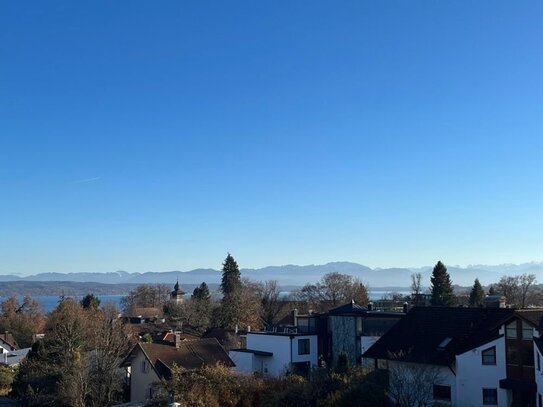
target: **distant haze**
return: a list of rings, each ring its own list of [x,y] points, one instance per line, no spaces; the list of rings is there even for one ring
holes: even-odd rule
[[[321,265],[308,265],[302,266],[294,265],[270,266],[258,269],[241,269],[242,277],[246,277],[256,281],[277,280],[281,286],[300,286],[318,281],[326,273],[337,272],[351,275],[360,279],[372,288],[383,287],[410,287],[410,277],[413,272],[421,272],[423,276],[423,286],[429,286],[432,266],[416,268],[372,268],[352,262],[333,262]],[[158,283],[171,284],[178,279],[181,284],[198,284],[204,281],[209,284],[220,284],[221,274],[220,270],[210,269],[196,269],[188,271],[179,271],[132,273],[121,271],[105,273],[43,273],[22,277],[14,275],[0,275],[0,282],[15,281],[53,281],[96,282],[112,284],[129,284]],[[447,266],[454,284],[465,286],[472,285],[475,278],[479,278],[483,285],[497,282],[502,275],[515,275],[524,273],[535,274],[539,283],[543,281],[543,262],[532,262],[521,264],[486,265],[473,265],[465,267]]]

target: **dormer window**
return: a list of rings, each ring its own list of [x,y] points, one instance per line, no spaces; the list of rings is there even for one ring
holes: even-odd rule
[[[496,365],[496,346],[486,349],[481,352],[482,358],[482,364],[485,365]]]
[[[447,337],[438,345],[437,350],[444,350],[449,343],[450,343],[452,339],[451,337]]]

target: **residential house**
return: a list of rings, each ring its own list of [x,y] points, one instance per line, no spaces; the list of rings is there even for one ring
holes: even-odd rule
[[[317,334],[299,333],[294,330],[286,329],[282,332],[246,332],[246,348],[230,349],[229,354],[236,365],[235,371],[257,373],[265,376],[279,376],[289,371],[301,374],[307,374],[312,366],[316,366],[318,362]]]
[[[7,332],[5,332],[0,334],[0,353],[6,352],[10,352],[19,349],[19,347],[12,334]]]
[[[385,333],[404,316],[404,313],[396,312],[388,312],[374,311],[370,303],[367,308],[357,304],[353,301],[331,310],[327,313],[327,321],[328,343],[325,347],[328,351],[327,359],[334,367],[337,363],[340,354],[345,354],[351,365],[355,365],[360,364],[362,354]]]
[[[0,354],[0,364],[14,368],[18,366],[20,363],[27,355],[32,348],[22,348],[24,349],[19,349],[11,351],[5,351]]]
[[[363,354],[363,358],[373,361],[375,368],[397,371],[400,366],[407,369],[434,368],[438,374],[433,384],[431,397],[435,401],[458,407],[482,406],[536,406],[536,399],[540,399],[541,369],[537,362],[541,355],[537,345],[540,341],[542,310],[519,310],[500,308],[471,308],[415,307]],[[539,377],[535,377],[536,365]]]
[[[125,368],[131,402],[149,400],[155,397],[160,387],[160,382],[171,378],[173,364],[188,369],[196,369],[221,363],[229,367],[233,367],[234,363],[216,339],[182,340],[178,337],[174,344],[156,343],[137,343],[122,363],[121,366]]]
[[[289,371],[307,373],[311,367],[328,365],[335,366],[340,355],[344,353],[352,365],[360,364],[362,353],[372,345],[379,337],[393,326],[404,314],[397,312],[383,312],[363,307],[352,301],[348,303],[324,313],[300,315],[296,310],[281,320],[279,327],[272,327],[267,331],[248,332],[245,336],[245,346],[230,351],[230,355],[235,362],[237,371],[256,372],[266,375],[277,376]]]

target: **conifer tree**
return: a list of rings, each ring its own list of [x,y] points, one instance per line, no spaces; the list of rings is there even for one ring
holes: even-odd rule
[[[223,295],[221,307],[221,318],[223,327],[234,329],[240,322],[240,317],[242,314],[242,289],[241,274],[237,263],[229,252],[223,264],[221,288]]]
[[[232,294],[240,289],[241,285],[241,274],[237,263],[233,257],[229,252],[223,264],[222,273],[221,290],[224,295]]]
[[[454,303],[454,297],[451,280],[446,267],[441,261],[438,261],[433,270],[431,278],[431,304],[435,306],[452,306]]]
[[[476,278],[470,293],[469,300],[469,305],[472,307],[479,307],[483,305],[485,296],[485,293],[478,279],[479,278]]]
[[[193,317],[193,322],[198,328],[203,329],[208,327],[211,316],[212,304],[211,297],[208,286],[205,282],[202,282],[199,287],[195,288],[192,295]]]
[[[200,285],[193,290],[192,298],[196,301],[207,301],[211,298],[208,286],[204,281]]]

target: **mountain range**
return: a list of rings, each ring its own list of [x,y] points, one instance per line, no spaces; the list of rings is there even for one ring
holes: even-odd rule
[[[371,268],[354,262],[332,262],[321,265],[294,265],[270,266],[258,269],[241,269],[242,276],[258,281],[275,280],[282,286],[302,286],[307,283],[315,283],[326,273],[338,272],[354,276],[366,283],[373,289],[385,287],[409,287],[411,283],[411,273],[420,272],[423,276],[423,286],[430,286],[431,266],[415,268]],[[83,282],[96,282],[110,284],[132,284],[155,283],[173,284],[178,279],[181,284],[198,284],[204,281],[209,284],[220,284],[221,276],[220,270],[210,269],[195,269],[187,271],[145,272],[146,273],[120,271],[103,273],[41,273],[28,276],[6,275],[0,275],[0,282],[27,281],[43,282],[58,281]],[[543,281],[543,262],[532,262],[520,264],[485,265],[470,265],[466,267],[452,266],[447,266],[454,285],[468,286],[472,285],[475,278],[479,278],[483,285],[495,283],[504,275],[535,274],[539,283]]]

